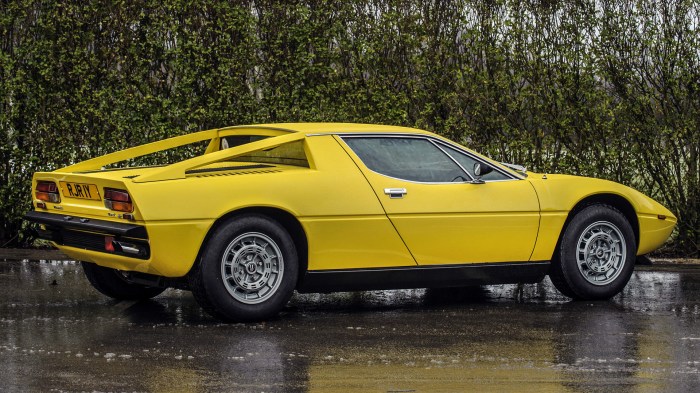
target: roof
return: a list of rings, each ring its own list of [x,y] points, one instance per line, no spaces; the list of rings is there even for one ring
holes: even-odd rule
[[[244,125],[227,127],[220,129],[253,128],[257,128],[281,130],[291,132],[322,134],[351,133],[411,133],[432,134],[430,132],[418,129],[406,127],[387,125],[373,124],[351,123],[313,122],[307,123],[274,123],[266,124]]]

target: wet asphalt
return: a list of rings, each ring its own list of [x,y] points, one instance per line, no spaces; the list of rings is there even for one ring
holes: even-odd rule
[[[188,291],[170,290],[148,302],[119,302],[103,297],[90,287],[79,265],[72,262],[0,261],[0,391],[215,392],[459,392],[466,391],[611,392],[700,392],[700,267],[638,268],[624,292],[608,302],[570,302],[555,291],[548,279],[537,285],[506,285],[466,289],[381,291],[351,293],[296,295],[279,317],[263,324],[222,324],[202,312]]]

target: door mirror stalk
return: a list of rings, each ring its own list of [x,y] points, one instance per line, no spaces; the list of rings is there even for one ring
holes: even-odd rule
[[[482,184],[486,183],[480,178],[483,176],[493,171],[493,167],[485,163],[478,162],[473,165],[473,171],[476,178],[470,183],[475,184]]]

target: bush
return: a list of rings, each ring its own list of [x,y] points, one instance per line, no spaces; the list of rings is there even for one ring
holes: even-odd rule
[[[555,1],[457,1],[451,2],[383,0],[274,2],[270,1],[132,1],[128,2],[15,0],[0,4],[0,127],[3,136],[0,145],[0,246],[27,246],[33,241],[20,216],[31,208],[30,181],[33,171],[50,170],[96,155],[179,134],[226,125],[286,121],[347,121],[407,125],[430,129],[504,161],[517,162],[537,171],[564,172],[606,178],[636,187],[667,205],[679,218],[678,231],[663,252],[679,256],[700,256],[700,30],[700,6],[697,1],[577,2]]]

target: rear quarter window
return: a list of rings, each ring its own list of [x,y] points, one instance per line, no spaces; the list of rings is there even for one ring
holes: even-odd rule
[[[231,161],[240,162],[251,162],[273,164],[298,166],[308,168],[309,164],[304,147],[304,142],[301,140],[288,143],[272,148],[259,150],[232,158]]]

